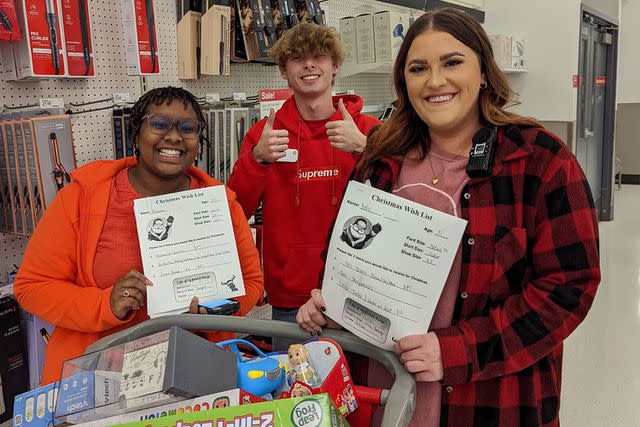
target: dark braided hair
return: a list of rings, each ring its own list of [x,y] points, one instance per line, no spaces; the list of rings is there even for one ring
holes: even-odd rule
[[[139,134],[143,122],[143,118],[147,113],[147,109],[149,105],[160,105],[177,101],[181,101],[186,109],[190,105],[196,113],[198,117],[198,121],[202,123],[202,127],[199,139],[200,152],[202,153],[204,144],[209,142],[208,137],[208,124],[195,96],[185,89],[178,87],[166,86],[168,87],[157,88],[150,90],[140,97],[135,103],[132,108],[129,123],[129,134],[134,144],[135,156],[139,157],[139,151],[135,142]]]

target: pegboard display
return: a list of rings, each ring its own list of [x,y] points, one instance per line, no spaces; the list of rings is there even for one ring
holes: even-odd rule
[[[173,85],[181,86],[202,97],[207,93],[219,93],[221,97],[231,96],[233,92],[243,92],[248,95],[256,95],[259,90],[269,88],[286,88],[286,82],[280,76],[277,66],[258,64],[231,64],[230,76],[212,76],[197,80],[178,80],[177,66],[175,2],[171,0],[156,0],[158,18],[156,23],[160,49],[161,75],[146,77],[147,88],[152,88]],[[365,105],[385,105],[393,100],[393,90],[390,76],[385,74],[366,74],[337,80],[334,87],[337,92],[352,90],[363,98]],[[364,13],[373,13],[384,10],[405,11],[410,9],[377,1],[359,0],[346,1],[340,0],[329,0],[321,3],[327,19],[327,25],[338,28],[339,19],[345,16],[353,16]]]
[[[90,11],[92,26],[96,76],[88,79],[53,79],[24,82],[0,82],[0,96],[4,105],[14,107],[35,104],[42,98],[63,98],[66,104],[91,102],[109,98],[115,93],[129,93],[133,101],[140,96],[142,86],[148,89],[169,85],[182,86],[201,97],[208,93],[219,93],[222,97],[229,96],[234,92],[244,92],[251,96],[265,88],[285,88],[287,83],[280,77],[277,66],[256,64],[232,64],[230,76],[214,76],[196,81],[182,81],[177,79],[176,0],[156,0],[156,17],[161,75],[143,78],[127,75],[124,34],[119,1],[107,0],[91,0]],[[80,114],[71,114],[77,162],[79,167],[93,160],[113,158],[111,109]],[[385,105],[393,99],[393,92],[390,76],[382,74],[368,74],[336,80],[335,90],[339,92],[351,89],[363,98],[366,105]],[[322,3],[328,25],[337,27],[340,17],[387,10],[408,10],[401,7],[375,1],[359,0],[329,0]],[[4,281],[14,265],[20,263],[27,239],[19,236],[0,234],[0,282]],[[73,112],[109,106],[110,101],[88,106],[70,107]]]
[[[115,8],[113,0],[92,0],[89,9],[92,22],[94,57],[96,76],[86,79],[53,79],[22,82],[0,82],[0,96],[4,105],[14,107],[36,104],[43,98],[61,98],[67,103],[81,103],[101,100],[110,97],[113,93],[129,92],[134,99],[140,96],[140,77],[127,76],[124,49],[124,34],[118,1]],[[73,134],[78,165],[82,165],[97,159],[113,158],[112,139],[111,110],[105,110],[91,113],[72,115]],[[28,239],[19,236],[0,234],[0,282],[5,281],[7,273],[13,269],[13,264],[19,264]],[[73,111],[108,106],[109,102],[81,107],[70,107]]]

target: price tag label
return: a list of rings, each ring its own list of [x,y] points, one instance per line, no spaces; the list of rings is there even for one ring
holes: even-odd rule
[[[131,98],[130,93],[114,93],[113,96],[113,100],[115,104],[124,104],[130,102],[131,102]]]
[[[205,97],[207,103],[213,103],[220,102],[220,94],[218,93],[206,93]]]
[[[236,101],[245,101],[247,98],[246,93],[242,92],[238,93],[233,93],[233,100]]]
[[[40,108],[43,109],[60,108],[60,109],[64,108],[64,102],[62,98],[43,98],[39,100],[39,102]]]

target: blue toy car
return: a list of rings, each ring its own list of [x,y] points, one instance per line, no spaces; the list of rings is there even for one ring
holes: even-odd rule
[[[223,347],[227,347],[236,354],[237,359],[238,387],[258,397],[263,397],[276,391],[282,384],[285,377],[284,365],[276,359],[265,354],[253,344],[245,340],[237,339],[219,342],[217,345]],[[245,359],[238,348],[239,343],[253,349],[258,355],[257,357]]]

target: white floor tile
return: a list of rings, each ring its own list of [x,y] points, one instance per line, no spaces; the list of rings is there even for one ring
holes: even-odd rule
[[[626,427],[640,427],[640,321],[640,186],[625,185],[615,193],[614,222],[600,222],[600,240],[602,279],[594,304],[586,319],[566,341],[563,368],[562,398],[560,417],[562,427],[598,427],[603,426]]]

